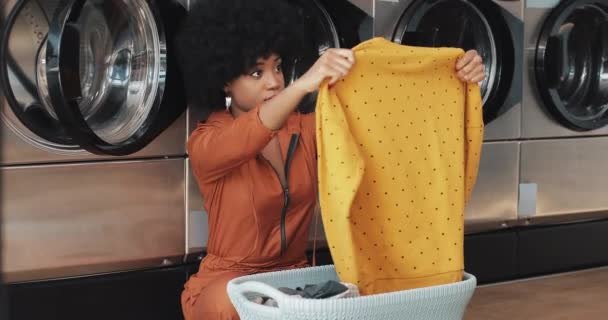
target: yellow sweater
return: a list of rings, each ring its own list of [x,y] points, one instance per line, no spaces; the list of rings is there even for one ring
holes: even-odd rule
[[[402,46],[381,38],[374,38],[355,47],[356,63],[348,76],[329,90],[326,84],[320,90],[316,108],[319,188],[322,217],[332,256],[341,280],[357,284],[365,295],[448,283],[461,280],[463,268],[463,238],[464,208],[475,183],[480,155],[483,132],[481,97],[478,86],[461,82],[455,75],[456,60],[463,55],[463,50],[452,48],[429,48]]]

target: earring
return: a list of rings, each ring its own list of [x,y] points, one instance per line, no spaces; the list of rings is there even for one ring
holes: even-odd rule
[[[225,99],[225,103],[226,111],[228,111],[230,107],[232,102],[232,98],[230,96],[226,96]]]

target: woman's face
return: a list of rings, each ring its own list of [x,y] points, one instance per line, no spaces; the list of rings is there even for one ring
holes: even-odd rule
[[[236,109],[235,111],[246,112],[252,109],[273,97],[283,90],[285,86],[283,74],[281,67],[281,58],[275,54],[271,54],[267,59],[259,58],[255,67],[246,74],[240,76],[226,85],[224,88],[225,93],[232,98],[231,108]]]

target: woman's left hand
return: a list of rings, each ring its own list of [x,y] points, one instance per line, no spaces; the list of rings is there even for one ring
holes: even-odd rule
[[[458,61],[456,65],[456,69],[458,78],[462,81],[473,83],[477,83],[485,79],[485,67],[481,57],[476,50],[468,50]]]

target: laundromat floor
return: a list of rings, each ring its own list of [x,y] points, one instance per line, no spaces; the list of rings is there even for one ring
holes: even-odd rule
[[[608,267],[599,268],[543,277],[482,286],[477,288],[465,314],[465,320],[517,320],[521,319],[574,320],[596,320],[608,319]]]

